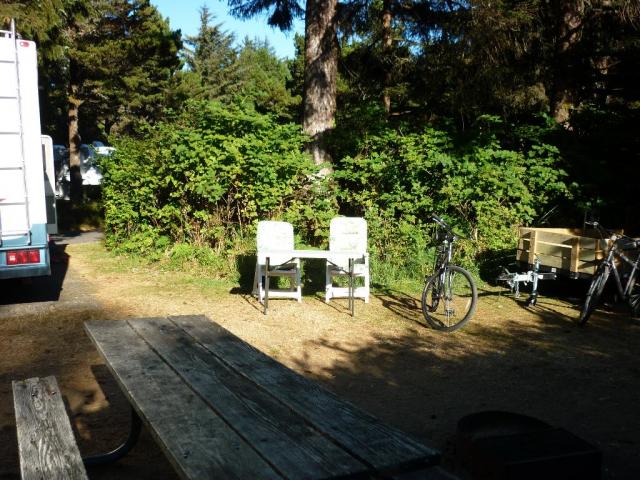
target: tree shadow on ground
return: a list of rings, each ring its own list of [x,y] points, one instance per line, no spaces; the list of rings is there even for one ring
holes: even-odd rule
[[[22,362],[12,360],[10,372],[0,372],[0,408],[3,420],[10,419],[8,423],[3,423],[0,429],[0,444],[4,447],[0,454],[0,479],[19,479],[19,462],[13,406],[11,381],[34,377],[55,376],[61,386],[65,404],[79,449],[83,457],[107,452],[121,444],[128,434],[130,422],[130,407],[112,375],[104,365],[91,365],[85,373],[84,368],[89,366],[87,359],[95,354],[95,347],[86,335],[80,333],[84,319],[98,318],[102,319],[119,318],[123,313],[95,309],[75,312],[67,318],[61,318],[44,325],[33,325],[29,318],[22,322],[18,319],[16,323],[31,331],[38,329],[40,333],[37,340],[29,341],[35,347],[25,355]],[[92,467],[87,470],[91,479],[138,479],[142,480],[178,478],[162,451],[144,427],[138,443],[125,457],[110,465]],[[63,337],[52,333],[68,323],[76,324]],[[47,338],[57,337],[59,344],[48,343]],[[85,376],[91,374],[91,381]],[[49,348],[41,348],[43,343]]]
[[[51,267],[51,275],[22,279],[10,279],[0,280],[0,291],[2,291],[0,298],[0,305],[5,305],[51,301],[55,301],[59,300],[65,278],[67,273],[69,261],[69,255],[65,252],[67,245],[58,245],[51,242],[49,246],[50,261]]]
[[[378,335],[368,342],[339,343],[327,337],[308,342],[307,349],[331,350],[338,360],[313,375],[315,379],[340,396],[348,399],[387,422],[415,436],[426,444],[449,453],[458,420],[471,413],[489,410],[509,411],[528,415],[565,429],[594,444],[604,451],[604,479],[640,479],[640,457],[636,454],[640,440],[640,369],[637,362],[637,342],[628,339],[640,335],[640,323],[622,322],[598,312],[588,328],[578,328],[571,317],[549,302],[541,302],[530,311],[501,320],[499,324],[486,322],[479,318],[452,335],[410,325],[404,334],[386,336]],[[401,317],[415,308],[415,299],[389,292],[382,302]],[[297,367],[306,370],[306,358],[298,358]]]

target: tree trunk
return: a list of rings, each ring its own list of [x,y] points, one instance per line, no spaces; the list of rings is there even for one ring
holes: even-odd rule
[[[383,82],[382,102],[386,114],[389,115],[391,108],[391,99],[389,91],[392,79],[392,58],[391,58],[393,42],[391,0],[383,0],[382,23],[382,38],[383,60],[384,75]]]
[[[326,146],[326,135],[333,129],[335,121],[338,50],[338,44],[336,32],[336,14],[337,0],[307,0],[305,20],[305,61],[303,129],[311,138],[308,149],[312,155],[316,165],[330,163],[331,159]],[[330,166],[322,170],[321,175],[330,172]]]
[[[79,133],[79,119],[78,115],[81,102],[77,97],[77,93],[78,89],[77,85],[72,84],[69,86],[68,109],[68,129],[69,151],[70,185],[70,195],[73,206],[82,202],[83,195],[82,188],[82,176],[80,168],[81,165],[80,152],[81,139]]]
[[[556,53],[556,67],[554,85],[551,102],[552,113],[556,122],[564,124],[568,121],[571,110],[577,100],[571,79],[575,73],[575,59],[573,55],[573,51],[581,36],[581,30],[584,12],[584,0],[563,0],[560,4],[560,19],[558,31],[558,43]]]

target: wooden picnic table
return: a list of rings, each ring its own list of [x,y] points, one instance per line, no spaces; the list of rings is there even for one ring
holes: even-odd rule
[[[180,476],[186,479],[257,479],[384,478],[405,472],[423,469],[438,463],[438,452],[419,443],[303,377],[264,354],[204,316],[178,316],[117,321],[87,321],[85,328],[134,410],[151,433]]]

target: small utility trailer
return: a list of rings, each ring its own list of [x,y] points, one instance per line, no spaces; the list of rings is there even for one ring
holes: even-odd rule
[[[36,46],[34,42],[21,39],[17,36],[13,22],[10,31],[0,31],[0,279],[50,275],[48,235],[57,232],[55,211],[53,145],[50,137],[41,135],[39,107]]]
[[[546,228],[520,227],[518,245],[516,253],[516,260],[520,268],[529,270],[525,273],[513,273],[506,270],[498,277],[498,281],[506,282],[518,297],[520,289],[519,283],[532,284],[532,291],[526,302],[527,305],[535,305],[538,295],[537,291],[538,281],[543,280],[556,279],[559,275],[571,278],[589,278],[594,274],[599,263],[605,256],[609,243],[609,239],[602,239],[597,231],[593,229],[563,228]]]

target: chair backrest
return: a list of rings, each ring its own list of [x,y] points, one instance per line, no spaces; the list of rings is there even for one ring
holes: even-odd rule
[[[267,250],[294,250],[294,236],[293,227],[289,222],[275,221],[259,221],[257,229],[257,251],[258,263],[265,264],[265,255],[260,252]],[[269,261],[273,266],[287,261],[292,257],[284,256],[272,256]]]
[[[367,224],[365,219],[360,217],[336,217],[331,220],[330,227],[329,248],[330,252],[355,252],[363,254],[367,252]],[[348,260],[341,260],[336,257],[334,263],[344,267],[348,266]]]

